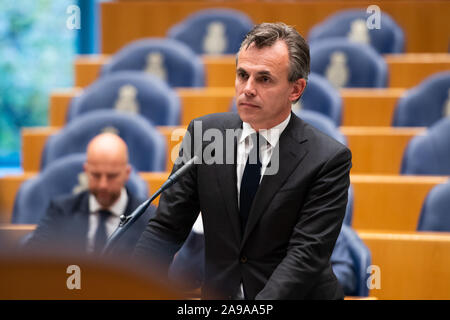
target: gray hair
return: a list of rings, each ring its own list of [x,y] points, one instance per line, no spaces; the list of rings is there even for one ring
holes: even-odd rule
[[[310,61],[309,46],[302,36],[292,27],[279,22],[277,23],[264,23],[257,25],[247,34],[240,47],[239,52],[243,49],[247,49],[250,45],[254,44],[259,49],[272,46],[277,40],[283,40],[286,44],[288,48],[290,64],[288,79],[289,82],[293,82],[301,78],[308,80],[308,75],[310,71]]]

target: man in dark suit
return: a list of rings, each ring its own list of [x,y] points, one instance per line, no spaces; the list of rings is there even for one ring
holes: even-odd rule
[[[299,99],[305,88],[309,70],[309,47],[294,28],[279,23],[275,24],[265,23],[256,26],[245,38],[238,54],[235,86],[238,115],[231,113],[207,115],[191,122],[181,147],[180,157],[174,166],[174,171],[181,167],[180,158],[185,160],[194,154],[206,157],[162,195],[155,217],[151,219],[135,250],[136,258],[145,262],[159,263],[165,271],[176,252],[186,239],[200,211],[202,215],[205,240],[205,276],[202,298],[249,299],[342,299],[344,295],[330,264],[330,259],[345,213],[351,163],[351,153],[346,147],[307,124],[291,112],[291,104]],[[207,142],[214,138],[214,148]],[[220,149],[220,140],[226,141]]]
[[[110,133],[103,133],[93,138],[87,148],[86,162],[84,168],[88,181],[89,191],[82,192],[76,195],[68,195],[56,198],[51,202],[47,211],[29,240],[25,243],[27,249],[47,250],[63,253],[67,252],[81,254],[88,253],[99,254],[103,248],[108,238],[118,226],[122,214],[127,215],[131,214],[135,208],[146,199],[139,199],[127,191],[125,184],[128,179],[131,169],[128,163],[128,151],[125,142],[117,135]],[[120,240],[113,252],[119,254],[130,255],[146,225],[147,221],[154,214],[154,208],[150,208],[130,229]]]

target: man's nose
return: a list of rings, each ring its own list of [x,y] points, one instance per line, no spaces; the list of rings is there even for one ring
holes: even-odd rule
[[[253,78],[249,77],[247,81],[246,82],[244,89],[244,94],[247,96],[252,97],[256,95],[256,91]]]
[[[108,181],[106,175],[102,175],[100,178],[99,183],[99,187],[102,188],[107,188],[108,186]]]

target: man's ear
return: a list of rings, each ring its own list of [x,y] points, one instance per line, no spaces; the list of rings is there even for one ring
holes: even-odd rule
[[[302,78],[300,78],[293,82],[293,84],[291,94],[290,93],[289,100],[292,102],[297,100],[303,93],[306,87],[306,80]]]

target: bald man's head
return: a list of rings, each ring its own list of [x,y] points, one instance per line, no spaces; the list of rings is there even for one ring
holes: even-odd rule
[[[94,195],[101,206],[106,209],[110,207],[116,202],[120,195],[122,189],[128,179],[131,169],[128,163],[128,148],[124,141],[117,135],[110,133],[103,133],[93,138],[88,145],[87,150],[87,159],[84,165],[84,169],[88,177],[89,187],[90,192]]]

